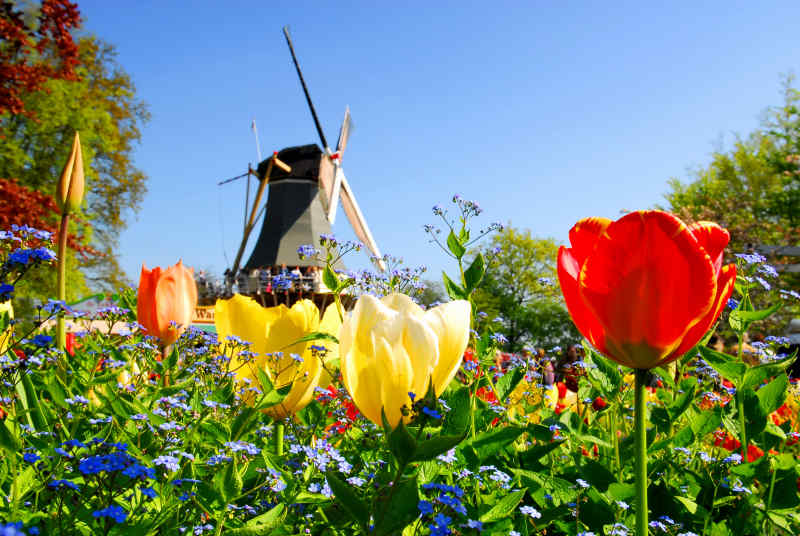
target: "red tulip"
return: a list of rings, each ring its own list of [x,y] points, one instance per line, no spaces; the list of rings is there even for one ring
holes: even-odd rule
[[[197,302],[197,291],[193,276],[193,268],[187,268],[179,262],[163,271],[160,266],[148,271],[143,264],[138,292],[138,321],[143,327],[145,332],[160,339],[162,346],[167,346],[175,342],[191,321]]]
[[[603,218],[589,218],[579,221],[570,231],[571,248],[561,246],[558,257],[558,274],[567,307],[578,329],[598,351],[620,364],[636,369],[648,369],[666,364],[679,358],[697,344],[720,315],[733,289],[736,273],[735,265],[722,266],[722,252],[729,240],[729,232],[713,222],[701,222],[687,226],[673,214],[660,211],[639,211],[628,214],[616,221]]]

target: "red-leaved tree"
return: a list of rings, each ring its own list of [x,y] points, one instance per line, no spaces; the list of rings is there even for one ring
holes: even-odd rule
[[[67,0],[42,0],[36,24],[30,25],[26,23],[26,13],[18,9],[14,1],[0,0],[0,116],[7,114],[27,114],[21,95],[42,90],[47,81],[53,79],[71,80],[76,78],[74,67],[78,64],[78,48],[70,32],[80,25],[80,15],[77,5]]]

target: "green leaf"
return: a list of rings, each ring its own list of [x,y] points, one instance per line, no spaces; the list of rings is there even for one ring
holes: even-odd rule
[[[327,341],[331,342],[335,344],[339,344],[338,338],[328,333],[320,332],[312,332],[298,339],[292,343],[292,345],[300,343],[319,341]]]
[[[250,519],[241,527],[232,529],[226,528],[224,534],[231,534],[235,536],[266,536],[283,522],[287,515],[287,511],[286,506],[280,503],[266,512]]]
[[[796,351],[791,355],[781,360],[755,366],[748,369],[744,376],[743,383],[741,387],[743,389],[755,388],[761,385],[764,381],[777,375],[784,371],[793,364],[796,358]]]
[[[472,447],[479,463],[489,457],[498,453],[513,442],[527,430],[524,428],[512,426],[502,428],[494,429],[480,434],[474,439],[464,443],[461,445]]]
[[[688,419],[691,427],[696,437],[700,439],[716,430],[722,424],[722,407],[717,406],[710,410],[698,411],[694,409],[688,414]]]
[[[680,416],[688,409],[694,399],[696,388],[696,383],[685,389],[682,393],[678,394],[673,403],[668,406],[667,408],[670,418],[673,422],[677,421]]]
[[[330,265],[326,265],[323,271],[322,278],[323,282],[327,288],[332,291],[336,291],[338,289],[340,282],[338,277],[333,270]]]
[[[718,373],[724,378],[729,380],[738,388],[742,384],[744,376],[747,370],[747,365],[738,360],[734,357],[724,353],[719,352],[707,347],[698,347],[704,360]]]
[[[470,292],[476,288],[477,288],[483,278],[486,271],[486,264],[485,259],[481,252],[478,254],[464,273],[464,277],[467,290]]]
[[[684,506],[690,514],[694,515],[697,511],[698,506],[697,503],[688,498],[679,496],[673,497],[682,504],[685,505]]]
[[[419,500],[418,486],[416,476],[412,478],[402,479],[393,486],[395,490],[384,516],[375,530],[376,536],[386,535],[395,534],[404,528],[419,516],[418,506]],[[379,506],[382,501],[378,500]]]
[[[410,433],[401,419],[396,427],[392,430],[390,425],[386,419],[385,414],[382,409],[382,418],[388,441],[391,452],[401,465],[404,465],[413,458],[417,446],[414,438]]]
[[[468,299],[469,295],[463,288],[454,282],[449,278],[445,272],[442,272],[444,285],[448,295],[450,298],[455,300],[460,299]]]
[[[31,411],[31,417],[37,431],[49,431],[50,429],[43,406],[40,404],[36,390],[29,374],[23,373],[21,375],[21,382],[27,398],[28,407]]]
[[[230,502],[241,494],[243,483],[237,468],[236,457],[232,461],[226,465],[224,469],[216,474],[213,479],[214,487],[226,503]]]
[[[252,420],[261,413],[251,407],[245,406],[233,421],[230,431],[230,441],[237,441],[245,434],[250,431],[247,426]]]
[[[453,255],[458,259],[462,258],[466,252],[466,248],[462,244],[461,242],[451,229],[447,239],[447,244],[448,248]]]
[[[451,435],[441,435],[430,439],[421,441],[418,443],[413,456],[410,461],[424,461],[434,459],[435,457],[444,453],[455,447],[464,440],[465,435],[449,436]]]
[[[546,500],[544,496],[548,494],[552,497],[553,505],[556,506],[574,501],[577,495],[572,483],[559,477],[555,477],[543,472],[538,472],[521,469],[510,468],[511,472],[515,475],[519,477],[523,484],[529,489],[536,500],[542,504],[546,504]]]
[[[4,448],[10,457],[16,456],[23,446],[19,438],[15,435],[13,431],[8,428],[11,420],[6,420],[4,421],[0,421],[0,448]]]
[[[447,404],[451,409],[445,416],[442,430],[442,434],[455,436],[460,435],[464,435],[469,426],[470,418],[470,393],[468,387],[464,386],[457,389],[447,400]]]
[[[766,309],[760,310],[744,310],[740,307],[730,313],[729,318],[729,323],[734,331],[741,332],[747,331],[751,323],[766,319],[781,308],[783,303],[779,302]]]
[[[354,520],[361,526],[362,530],[366,530],[367,525],[369,520],[370,510],[369,506],[360,498],[355,494],[354,490],[351,486],[340,479],[335,472],[331,470],[326,472],[326,479],[337,501]]]
[[[525,371],[522,367],[518,367],[511,371],[510,371],[503,375],[495,384],[495,393],[497,398],[500,403],[503,403],[509,395],[517,386],[524,377],[525,375]]]
[[[743,397],[743,401],[746,424],[746,433],[748,438],[753,438],[762,432],[766,425],[768,413],[764,411],[758,396],[751,390],[737,391],[737,397],[740,392]]]
[[[787,374],[781,374],[765,386],[756,392],[762,410],[767,415],[777,410],[785,402],[789,385]]]
[[[509,494],[499,501],[488,511],[480,516],[479,521],[483,523],[490,523],[504,518],[512,514],[525,495],[525,490],[519,490]]]
[[[163,363],[163,371],[170,371],[174,370],[178,362],[179,356],[177,345],[172,345],[172,348],[169,354]]]

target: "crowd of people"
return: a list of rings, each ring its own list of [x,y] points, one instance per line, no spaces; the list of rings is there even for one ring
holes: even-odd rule
[[[290,270],[285,263],[277,267],[266,266],[246,271],[241,269],[236,276],[234,282],[239,293],[247,295],[278,292],[323,293],[329,291],[322,281],[322,270],[316,266],[301,267],[296,266]],[[231,276],[227,272],[226,277]]]

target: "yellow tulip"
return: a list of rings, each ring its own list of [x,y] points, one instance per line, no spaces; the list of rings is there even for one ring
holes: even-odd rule
[[[319,309],[309,300],[298,301],[291,308],[281,305],[274,307],[264,308],[253,299],[236,294],[228,300],[217,300],[215,308],[215,322],[219,340],[223,342],[227,336],[234,335],[253,344],[247,350],[257,354],[253,360],[241,359],[237,354],[232,357],[231,368],[236,371],[237,379],[242,380],[246,378],[258,386],[257,370],[261,369],[268,375],[276,388],[292,385],[288,395],[281,403],[266,410],[274,419],[281,419],[303,409],[313,398],[316,387],[326,387],[332,380],[321,359],[313,354],[311,347],[314,343],[294,343],[299,339],[312,332],[322,332],[335,335],[341,326],[341,321],[335,306],[329,306],[321,319]],[[325,362],[334,359],[338,352],[338,345],[326,341],[315,343],[326,348]],[[291,354],[300,355],[300,363]],[[280,351],[280,357],[274,357]]]
[[[458,371],[469,338],[470,318],[470,303],[463,300],[449,302],[424,311],[407,296],[402,294],[393,294],[380,299],[367,295],[361,296],[349,317],[345,319],[339,334],[342,376],[344,384],[362,414],[380,426],[382,408],[390,425],[394,427],[403,419],[408,423],[410,415],[403,416],[403,408],[411,405],[410,392],[421,397],[427,393],[432,378],[436,396],[442,393]]]
[[[0,302],[0,319],[1,325],[7,325],[14,317],[14,313],[11,300],[8,300],[4,302]],[[11,341],[13,333],[13,326],[9,325],[0,334],[0,355],[5,353]]]
[[[84,196],[85,181],[81,147],[79,134],[76,130],[71,151],[67,161],[63,169],[57,186],[55,198],[58,207],[62,213],[68,213],[77,211],[81,204]]]

